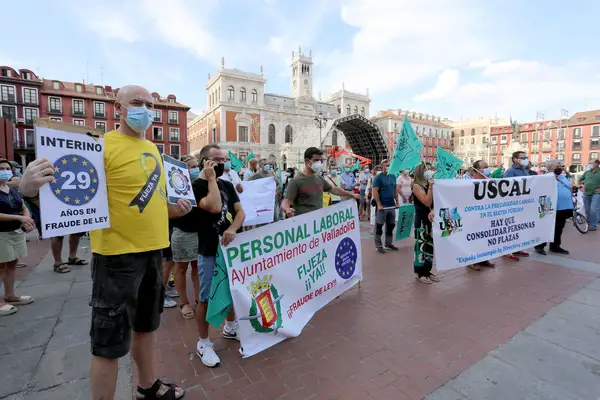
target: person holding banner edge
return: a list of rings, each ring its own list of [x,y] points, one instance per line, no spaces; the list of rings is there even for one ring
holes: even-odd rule
[[[377,205],[375,229],[375,234],[374,239],[376,248],[379,253],[385,253],[381,239],[384,223],[386,233],[385,237],[386,241],[385,245],[387,249],[394,251],[400,250],[393,244],[393,232],[396,222],[396,209],[399,208],[399,191],[396,184],[397,176],[388,174],[388,170],[390,163],[386,158],[381,164],[382,173],[377,175],[373,182],[373,197]]]
[[[198,206],[198,210],[195,214],[195,223],[198,228],[198,271],[200,282],[200,300],[196,309],[196,320],[198,332],[198,340],[196,348],[197,354],[204,365],[211,368],[220,365],[220,359],[214,350],[213,345],[209,338],[209,325],[206,319],[211,292],[211,288],[219,242],[224,246],[228,245],[235,237],[237,232],[243,225],[245,215],[235,188],[230,182],[217,179],[223,174],[226,155],[217,144],[210,144],[203,147],[200,152],[200,165],[201,171],[199,179],[193,183],[193,190]],[[232,307],[228,315],[221,335],[227,339],[240,340],[237,332],[238,326],[235,320],[235,314]]]
[[[483,160],[479,160],[474,162],[470,173],[471,179],[489,179],[491,172],[487,163]],[[489,261],[483,261],[474,264],[468,265],[468,267],[477,271],[481,271],[481,267],[494,268],[495,264]]]
[[[433,209],[433,199],[434,171],[423,162],[414,169],[413,194],[413,198],[415,209],[414,225],[415,229],[414,268],[415,277],[421,282],[427,284],[441,281],[438,277],[431,272],[433,265],[433,240],[432,233]]]

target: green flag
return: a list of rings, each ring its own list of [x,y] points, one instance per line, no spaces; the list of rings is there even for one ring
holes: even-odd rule
[[[413,204],[404,204],[399,206],[398,213],[398,219],[396,227],[396,241],[398,241],[409,238],[412,232],[415,212],[415,208]]]
[[[244,166],[243,162],[236,156],[230,151],[229,151],[228,155],[230,159],[232,168],[233,169],[237,172],[239,172]]]
[[[345,172],[345,168],[343,163],[341,166],[341,171],[342,173]]]
[[[352,170],[354,171],[356,170],[360,170],[360,162],[361,161],[357,160]]]
[[[490,176],[492,178],[502,178],[503,172],[503,168],[501,165],[501,167],[492,172]]]
[[[232,298],[230,292],[226,263],[221,246],[219,246],[213,273],[210,293],[206,318],[207,322],[216,328],[219,328],[232,307]]]
[[[401,131],[397,138],[396,145],[388,172],[389,174],[398,175],[401,170],[415,167],[421,163],[420,152],[422,145],[415,133],[407,117],[405,115]]]
[[[251,159],[255,158],[255,156],[253,152],[251,152],[246,158],[246,162],[250,161]]]
[[[453,179],[455,178],[463,163],[463,161],[455,156],[450,152],[445,150],[438,146],[437,149],[436,165],[435,174],[435,179]]]

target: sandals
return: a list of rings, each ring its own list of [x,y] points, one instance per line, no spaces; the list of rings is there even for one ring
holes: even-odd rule
[[[54,272],[61,273],[66,273],[71,272],[71,270],[70,268],[66,266],[66,263],[62,263],[60,264],[55,264],[53,268]]]
[[[88,262],[84,260],[77,257],[73,258],[69,257],[68,260],[68,261],[66,264],[70,265],[74,265],[78,266],[87,265],[88,263]]]
[[[439,278],[435,275],[430,273],[429,277],[427,277],[431,280],[429,281],[436,282],[441,282],[441,279]]]
[[[159,379],[155,381],[152,387],[145,389],[138,386],[137,389],[136,398],[139,400],[177,400],[183,398],[186,392],[181,388],[174,384],[164,383]],[[158,393],[162,385],[168,386],[168,390],[164,394],[160,395]],[[176,394],[179,392],[179,395]]]
[[[6,316],[11,315],[17,312],[18,310],[17,308],[10,304],[6,304],[0,307],[0,316]]]
[[[195,313],[191,306],[187,303],[186,304],[182,304],[180,305],[182,317],[185,319],[194,319],[195,317]],[[185,306],[185,311],[184,309]]]
[[[26,296],[25,295],[21,296],[18,296],[17,300],[9,300],[5,297],[4,300],[8,305],[25,305],[30,304],[34,302],[34,298],[30,296]]]
[[[428,278],[430,277],[424,276],[420,276],[415,275],[415,278],[421,282],[426,284],[430,284],[434,283]]]

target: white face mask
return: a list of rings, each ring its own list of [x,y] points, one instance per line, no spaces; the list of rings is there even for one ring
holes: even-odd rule
[[[378,175],[382,173],[382,171],[378,171],[377,170],[376,175]]]
[[[529,160],[527,159],[520,159],[519,162],[521,166],[525,168],[528,167],[529,163]]]
[[[430,170],[428,170],[424,172],[424,178],[428,181],[434,178],[434,172]]]
[[[593,169],[593,165],[592,164],[588,164],[586,168],[586,171],[589,171]]]
[[[367,168],[366,170],[365,168],[365,173],[367,173],[367,175],[370,171],[371,170]]]
[[[323,162],[321,161],[316,161],[318,162],[313,162],[311,165],[311,170],[312,168],[313,172],[317,173],[321,171],[323,167]]]

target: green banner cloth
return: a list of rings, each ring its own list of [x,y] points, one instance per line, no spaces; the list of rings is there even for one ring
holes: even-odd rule
[[[503,172],[503,167],[500,167],[491,173],[490,177],[493,178],[502,178]]]
[[[399,133],[390,166],[388,170],[388,174],[398,175],[402,169],[414,168],[421,163],[420,152],[422,145],[407,117],[405,116],[400,134]]]
[[[438,146],[437,149],[436,165],[435,174],[435,179],[453,179],[455,178],[463,163],[463,161],[450,152]]]
[[[249,154],[248,155],[246,159],[246,162],[250,161],[251,159],[255,158],[255,156],[253,152],[252,152]]]
[[[396,241],[400,241],[409,238],[411,235],[413,228],[415,209],[413,204],[402,204],[398,209],[398,219],[396,227]]]
[[[360,170],[360,162],[361,161],[357,160],[352,170],[354,171],[359,170]]]
[[[232,306],[232,299],[230,291],[227,269],[225,260],[221,246],[219,246],[214,267],[211,287],[206,318],[208,323],[216,328],[219,328],[225,319]]]
[[[230,159],[232,168],[233,169],[237,172],[239,172],[244,166],[243,162],[236,156],[230,151],[229,150],[228,155]]]

